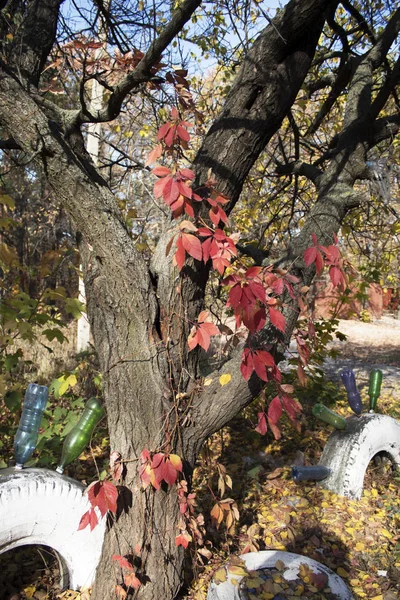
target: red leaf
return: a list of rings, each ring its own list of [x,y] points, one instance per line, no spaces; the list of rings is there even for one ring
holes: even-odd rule
[[[253,362],[255,371],[259,378],[266,382],[268,381],[268,378],[265,364],[263,362],[259,357],[256,351],[253,355]]]
[[[275,361],[273,357],[268,351],[260,349],[256,351],[256,353],[265,365],[269,367],[275,367]]]
[[[201,243],[199,239],[193,235],[186,233],[182,233],[182,243],[184,248],[188,254],[197,260],[202,260],[202,252]]]
[[[271,430],[276,440],[279,440],[281,436],[281,433],[279,427],[268,419],[268,422]]]
[[[180,125],[178,125],[177,128],[177,134],[179,137],[181,139],[186,142],[188,142],[190,139],[190,135],[188,131],[183,127]]]
[[[324,261],[322,256],[320,252],[318,251],[317,250],[316,257],[316,261],[315,259],[316,265],[316,270],[318,275],[320,275],[322,272],[324,268]]]
[[[110,456],[110,465],[111,475],[114,481],[118,482],[121,478],[123,469],[123,464],[121,461],[121,456],[119,452],[113,451]]]
[[[282,414],[282,405],[281,400],[279,396],[277,396],[273,398],[273,399],[270,403],[268,409],[268,418],[269,422],[275,425],[278,421],[280,418]]]
[[[340,258],[340,252],[339,250],[336,246],[332,245],[325,249],[325,253],[327,258],[329,262],[333,263],[337,262]]]
[[[329,272],[330,278],[334,287],[338,287],[343,286],[345,282],[342,270],[335,266],[331,266],[329,270]]]
[[[79,524],[78,529],[78,531],[84,529],[89,524],[91,532],[94,528],[95,528],[98,523],[98,519],[94,509],[90,508],[82,517]]]
[[[310,234],[312,235],[312,239],[315,247],[316,245],[317,247],[318,242],[318,239],[315,233]]]
[[[184,169],[180,169],[179,174],[180,175],[185,179],[194,180],[195,176],[195,174],[191,169],[183,168]]]
[[[247,348],[245,348],[242,355],[242,360],[240,368],[243,377],[247,382],[250,378],[252,373],[253,373],[254,369],[253,359],[251,351]]]
[[[283,332],[285,332],[285,318],[283,314],[279,311],[278,310],[271,307],[269,307],[269,316],[272,324],[279,330]]]
[[[164,123],[160,128],[158,132],[157,137],[158,140],[162,140],[167,134],[169,131],[171,127],[171,123]]]
[[[175,541],[175,545],[177,546],[182,545],[185,549],[187,548],[190,541],[192,541],[192,536],[186,532],[182,533],[178,536],[176,536]]]
[[[295,421],[302,410],[302,408],[298,401],[297,401],[288,394],[282,394],[281,398],[284,408],[289,417],[293,421]]]
[[[185,250],[183,246],[182,236],[179,236],[177,240],[176,245],[177,249],[174,256],[174,261],[177,266],[180,271],[183,267],[185,262]]]
[[[299,363],[298,364],[297,371],[297,375],[300,382],[303,387],[305,387],[307,384],[307,380],[303,366]]]
[[[251,279],[256,277],[261,274],[262,268],[263,267],[257,266],[253,266],[246,270],[246,274],[245,275],[247,279]]]
[[[217,326],[213,323],[207,322],[203,322],[200,326],[202,330],[203,331],[207,331],[207,332],[209,336],[218,335],[220,334],[220,331]]]
[[[189,199],[191,199],[193,194],[193,192],[191,188],[183,182],[181,181],[177,181],[180,193],[181,194],[185,197]]]
[[[158,485],[163,481],[164,477],[164,466],[165,458],[166,458],[164,453],[158,453],[152,456],[151,466],[152,468],[154,473],[155,479]]]
[[[112,559],[118,562],[122,568],[124,568],[130,571],[133,571],[133,565],[124,557],[120,555],[114,555],[113,554]]]
[[[176,482],[178,473],[171,461],[170,461],[168,457],[164,462],[163,467],[163,478],[166,483],[171,486]]]
[[[171,179],[169,176],[167,176],[160,179],[155,182],[153,190],[155,198],[160,198],[164,193],[164,189],[166,185]]]
[[[316,259],[317,253],[317,249],[314,247],[310,247],[305,250],[304,255],[304,260],[307,267],[311,265]]]
[[[277,279],[276,280],[271,286],[271,287],[275,294],[280,295],[283,293],[284,287],[284,282],[282,277],[281,277]]]
[[[169,129],[164,137],[164,141],[167,146],[170,147],[174,144],[174,142],[176,134],[176,126],[169,124]]]
[[[147,158],[145,163],[145,167],[148,166],[154,162],[162,155],[163,149],[162,144],[157,144],[157,145],[149,154]]]
[[[171,175],[171,170],[168,168],[164,166],[160,166],[153,168],[152,171],[151,171],[153,175],[163,178],[164,177]]]
[[[102,516],[104,516],[109,511],[115,514],[117,509],[118,490],[113,483],[105,481],[96,481],[89,486],[88,491],[88,497],[92,507],[98,507]]]
[[[83,514],[83,515],[80,520],[78,528],[78,531],[84,529],[89,523],[89,510]]]
[[[134,572],[124,575],[124,581],[125,585],[129,587],[133,587],[135,589],[139,588],[141,584],[140,580],[137,578]]]
[[[265,435],[268,429],[267,421],[265,412],[259,412],[257,416],[258,416],[258,424],[254,431],[256,431],[262,435]]]

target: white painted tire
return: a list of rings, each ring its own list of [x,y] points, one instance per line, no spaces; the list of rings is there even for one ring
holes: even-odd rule
[[[297,580],[300,566],[305,564],[315,573],[325,573],[328,577],[328,584],[332,593],[337,596],[337,600],[352,600],[353,596],[343,580],[329,568],[314,560],[301,555],[282,551],[262,551],[245,554],[239,557],[244,561],[246,567],[249,571],[267,568],[273,568],[278,560],[282,561],[287,567],[287,571],[282,571],[282,576],[288,581]],[[239,590],[240,582],[244,576],[230,575],[227,570],[227,581],[217,584],[212,580],[208,591],[207,600],[240,600]],[[232,583],[232,579],[236,581],[236,583]]]
[[[100,556],[106,523],[106,519],[102,519],[97,527],[91,532],[89,527],[78,532],[79,523],[82,516],[90,507],[83,485],[72,479],[47,469],[30,468],[19,470],[9,468],[0,470],[0,554],[24,545],[45,545],[55,550],[59,562],[62,588],[78,589],[92,584]]]
[[[365,414],[359,417],[353,416],[347,419],[347,430],[334,430],[329,438],[322,454],[320,464],[331,469],[331,475],[320,483],[319,485],[340,495],[359,500],[362,494],[365,473],[371,459],[379,452],[386,452],[395,466],[400,467],[400,423],[391,417],[380,414]]]

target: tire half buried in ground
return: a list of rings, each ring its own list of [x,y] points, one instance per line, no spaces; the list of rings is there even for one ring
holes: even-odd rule
[[[378,414],[365,414],[359,417],[352,416],[346,419],[348,429],[334,431],[329,438],[320,459],[320,464],[332,469],[329,477],[322,481],[319,485],[336,493],[354,499],[360,499],[362,494],[365,474],[369,463],[376,455],[383,452],[392,462],[395,467],[400,467],[400,422],[386,415]]]

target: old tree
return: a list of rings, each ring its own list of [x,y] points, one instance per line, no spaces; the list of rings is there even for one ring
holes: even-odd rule
[[[180,220],[162,217],[162,232],[155,235],[152,257],[136,244],[131,225],[121,213],[118,191],[112,191],[104,170],[97,168],[84,147],[87,123],[111,123],[126,115],[142,96],[142,122],[153,119],[165,87],[171,84],[170,56],[176,66],[178,49],[196,43],[222,55],[216,42],[222,16],[240,32],[246,31],[229,67],[234,74],[221,109],[202,138],[190,166],[196,178],[186,177],[186,188],[203,191],[213,186],[229,201],[222,206],[233,217],[252,168],[269,150],[269,174],[291,186],[291,217],[302,215],[290,224],[286,243],[272,259],[279,276],[291,275],[295,293],[280,293],[285,332],[261,318],[245,344],[253,350],[267,348],[277,362],[295,327],[299,311],[298,294],[315,276],[315,265],[306,266],[303,257],[315,234],[319,244],[330,246],[346,217],[365,208],[365,196],[357,183],[377,175],[371,166],[379,155],[395,156],[400,117],[397,88],[400,78],[397,38],[400,27],[400,12],[391,1],[292,0],[271,20],[260,3],[245,3],[240,10],[235,3],[186,0],[170,6],[124,0],[108,3],[97,1],[67,10],[61,0],[1,0],[0,146],[9,160],[31,165],[45,180],[49,193],[70,214],[76,228],[87,296],[87,308],[102,373],[111,449],[120,453],[124,462],[124,510],[107,533],[93,592],[95,600],[115,597],[115,584],[120,583],[112,555],[130,556],[140,547],[138,599],[175,599],[182,585],[184,549],[176,543],[181,518],[176,485],[143,488],[137,472],[142,451],[179,455],[183,462],[183,476],[189,482],[202,443],[256,397],[266,383],[254,372],[246,381],[241,372],[243,343],[238,345],[220,368],[209,374],[207,387],[199,367],[200,346],[190,349],[187,342],[193,325],[206,307],[211,261],[204,262],[192,246],[181,271],[173,261],[175,249],[166,250]],[[96,78],[103,90],[101,107],[90,105],[90,87]],[[301,211],[296,203],[302,182],[308,183],[308,209]],[[203,202],[193,203],[197,218],[213,229]],[[108,60],[97,60],[90,42],[98,38]],[[205,31],[191,35],[198,15],[203,17]],[[70,48],[87,50],[86,59],[67,54]],[[64,82],[64,96],[51,87],[58,78]],[[254,10],[253,40],[245,28]],[[178,120],[192,119],[180,102]],[[120,156],[115,141],[109,163]],[[220,375],[230,374],[229,384],[220,386]],[[261,242],[268,244],[269,230],[265,226]],[[122,60],[135,46],[134,60]],[[270,264],[266,253],[261,253],[264,265]],[[256,306],[263,311],[260,293]],[[137,160],[135,169],[146,168]]]

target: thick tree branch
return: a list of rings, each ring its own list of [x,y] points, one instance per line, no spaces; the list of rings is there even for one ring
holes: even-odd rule
[[[55,39],[60,6],[64,0],[30,0],[26,3],[20,2],[18,8],[12,3],[13,10],[12,15],[15,20],[15,33],[13,19],[7,20],[10,24],[9,34],[14,36],[9,48],[7,46],[7,68],[11,68],[19,77],[21,76],[37,88],[40,76]]]

